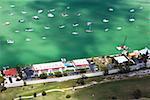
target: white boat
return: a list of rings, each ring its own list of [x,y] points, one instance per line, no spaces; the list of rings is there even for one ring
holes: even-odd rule
[[[87,25],[89,25],[88,29],[84,30],[86,31],[84,32],[91,33],[93,32],[91,24],[91,22],[87,23]]]
[[[111,12],[113,12],[115,10],[112,8],[107,9]]]
[[[129,21],[130,22],[134,22],[136,20],[134,18],[130,18]]]
[[[92,30],[89,29],[85,30],[85,32],[90,33],[94,31]]]
[[[107,23],[110,21],[107,19],[103,19],[102,22]]]
[[[65,25],[60,25],[59,28],[61,29],[65,28]]]
[[[77,16],[81,16],[81,13],[77,13]]]
[[[21,32],[19,30],[15,30],[16,33]]]
[[[120,30],[123,28],[119,26],[115,29]]]
[[[65,8],[70,9],[70,7],[68,6]]]
[[[80,34],[79,33],[75,31],[71,33],[73,34],[74,35]]]
[[[105,28],[104,30],[105,32],[109,31],[109,28]]]
[[[119,46],[115,48],[118,50],[128,50],[128,47],[124,45],[123,46]]]
[[[22,14],[26,14],[28,12],[24,11],[21,11]]]
[[[50,13],[49,12],[47,16],[50,18],[51,18],[55,17],[54,14]]]
[[[11,16],[12,16],[15,14],[13,13],[8,14]]]
[[[47,38],[44,36],[41,38],[44,40]]]
[[[48,10],[48,12],[54,12],[55,10],[56,9],[52,9]]]
[[[10,22],[5,22],[5,25],[10,25]]]
[[[44,29],[49,30],[51,28],[48,26],[44,26]]]
[[[92,22],[87,22],[86,25],[88,26],[92,24]]]
[[[27,28],[26,27],[25,32],[30,32],[34,31],[33,28]]]
[[[76,27],[80,25],[78,23],[74,23],[73,26],[74,27]]]
[[[135,12],[135,9],[130,9],[129,12],[131,13]]]
[[[139,9],[142,10],[143,8],[143,6],[140,6]]]
[[[61,13],[62,17],[65,17],[70,16],[66,13]]]
[[[30,38],[26,38],[26,39],[24,40],[28,42],[32,40]]]
[[[8,45],[9,44],[12,44],[16,41],[12,40],[8,39],[10,40],[7,40]]]
[[[33,16],[32,18],[36,20],[39,20],[39,16]]]
[[[43,10],[41,9],[39,10],[38,11],[39,14],[43,13]]]
[[[14,5],[10,5],[11,8],[14,8],[16,6]]]
[[[20,19],[19,21],[18,19],[18,22],[23,23],[26,21],[24,19]]]

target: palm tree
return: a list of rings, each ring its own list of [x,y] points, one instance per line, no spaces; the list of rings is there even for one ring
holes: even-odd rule
[[[3,84],[4,84],[4,80],[5,80],[1,75],[0,78],[0,85]]]
[[[141,55],[143,61],[145,65],[146,68],[147,66],[148,56],[148,52],[147,50],[146,54]]]

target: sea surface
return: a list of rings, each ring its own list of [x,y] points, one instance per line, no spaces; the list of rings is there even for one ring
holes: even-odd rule
[[[123,44],[127,45],[130,49],[130,51],[137,49],[141,49],[145,47],[150,47],[150,2],[147,0],[0,0],[0,67],[7,66],[13,67],[15,66],[27,64],[41,63],[60,60],[60,58],[65,58],[68,60],[77,59],[87,57],[100,56],[119,53],[121,52],[116,49],[116,47]]]

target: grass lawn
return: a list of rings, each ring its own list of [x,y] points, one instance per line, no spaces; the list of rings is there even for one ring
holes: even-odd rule
[[[138,79],[137,78],[126,80],[119,81],[107,83],[101,84],[86,88],[78,90],[74,91],[76,92],[70,91],[68,91],[63,93],[59,92],[49,93],[48,96],[40,97],[39,97],[34,100],[111,100],[111,97],[114,96],[118,98],[120,100],[128,100],[133,98],[132,96],[132,92],[136,89],[140,89],[144,98],[150,98],[150,77],[147,77]],[[65,96],[68,94],[72,95],[71,96],[71,98],[67,99]],[[145,100],[149,100],[147,99],[142,99]],[[94,95],[94,96],[91,95],[95,94]]]
[[[44,90],[55,89],[57,88],[58,89],[64,88],[71,87],[75,85],[76,85],[76,80],[68,80],[70,81],[61,82],[55,83],[57,82],[53,83],[45,83],[45,85],[43,84],[38,84],[26,86],[14,88],[10,88],[5,91],[2,93],[0,93],[0,100],[12,100],[12,98],[20,96],[29,96],[36,92],[37,93],[44,91]],[[89,78],[84,82],[88,83],[95,80],[97,81],[101,81],[103,79],[100,77],[95,77],[93,78]]]

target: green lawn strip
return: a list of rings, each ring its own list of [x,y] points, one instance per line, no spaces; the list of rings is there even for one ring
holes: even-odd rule
[[[7,90],[0,94],[0,100],[6,100],[4,99],[8,100],[12,100],[12,98],[15,98],[19,96],[30,96],[34,94],[35,92],[38,93],[42,93],[40,92],[52,89],[59,89],[71,87],[76,85],[76,81],[78,80],[68,80],[70,81],[61,82],[49,83],[45,83],[45,85],[43,84],[37,84],[31,85],[20,87],[12,88],[8,88]],[[100,77],[92,77],[94,78],[89,78],[85,80],[86,85],[87,84],[91,82],[92,81],[100,81],[103,79]]]
[[[89,100],[93,100],[94,97],[94,100],[106,100],[111,99],[112,96],[116,96],[118,99],[122,100],[126,100],[130,98],[132,98],[132,92],[136,89],[140,89],[142,92],[142,96],[145,97],[150,97],[150,86],[149,88],[150,82],[150,77],[147,77],[143,78],[139,78],[141,79],[136,78],[127,80],[123,80],[114,82],[105,83],[97,85],[82,89],[77,90],[73,96],[73,97],[78,99],[79,100],[83,100],[83,99],[87,100],[87,99]],[[91,95],[95,94],[94,95],[94,96]]]
[[[78,80],[71,80],[63,82],[51,83],[45,83],[45,85],[43,84],[38,84],[37,86],[35,85],[36,86],[32,85],[30,86],[26,86],[23,88],[28,89],[26,90],[22,92],[17,94],[17,96],[21,96],[19,95],[24,96],[29,96],[34,94],[32,93],[36,93],[34,92],[39,93],[40,93],[40,92],[52,89],[59,89],[71,87],[76,85],[76,81]],[[100,81],[103,79],[100,77],[95,77],[93,78],[89,78],[85,80],[85,83],[90,83],[92,81]],[[32,88],[31,88],[32,86],[34,87]],[[30,88],[30,90],[28,90],[29,88]]]

